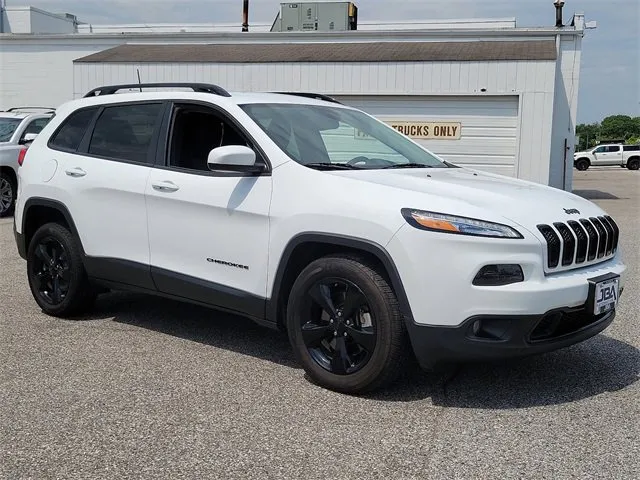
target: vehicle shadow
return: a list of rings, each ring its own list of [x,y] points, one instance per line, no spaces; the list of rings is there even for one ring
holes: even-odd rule
[[[629,344],[612,338],[603,333],[577,345],[546,354],[508,361],[459,365],[438,373],[423,373],[421,381],[438,383],[437,389],[425,382],[418,386],[418,378],[405,378],[393,389],[377,396],[379,400],[398,401],[410,401],[431,397],[433,404],[445,407],[487,409],[516,409],[570,403],[609,392],[621,390],[640,380],[640,350]]]
[[[627,387],[640,380],[640,350],[629,344],[602,334],[587,341],[559,351],[518,360],[490,363],[464,365],[440,369],[435,372],[422,372],[415,362],[394,385],[382,391],[364,396],[369,400],[387,402],[410,402],[431,399],[434,405],[446,407],[486,409],[512,409],[569,403]],[[124,293],[112,293],[100,297],[92,315],[80,320],[97,320],[112,319],[116,322],[150,330],[265,360],[304,372],[295,359],[286,334],[260,326],[247,319],[188,304],[143,295]]]
[[[585,199],[590,200],[618,200],[621,198],[611,193],[599,190],[587,189],[580,190],[573,190],[572,193]]]
[[[91,315],[76,319],[85,321],[111,319],[116,322],[150,330],[163,334],[231,351],[265,360],[292,368],[298,367],[290,347],[286,334],[259,325],[248,319],[198,306],[148,295],[116,292],[100,296]]]

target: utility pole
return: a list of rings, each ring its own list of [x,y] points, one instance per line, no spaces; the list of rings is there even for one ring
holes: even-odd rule
[[[243,16],[242,31],[244,32],[248,32],[249,30],[249,0],[243,0]]]

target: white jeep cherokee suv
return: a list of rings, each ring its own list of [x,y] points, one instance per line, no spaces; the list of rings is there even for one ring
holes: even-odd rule
[[[591,202],[557,189],[453,166],[373,117],[319,94],[231,94],[212,84],[151,84],[155,92],[114,94],[131,86],[102,87],[61,107],[30,148],[21,169],[14,228],[20,255],[27,260],[28,280],[36,303],[49,315],[67,317],[82,314],[103,289],[135,290],[245,315],[262,324],[287,330],[295,355],[313,380],[328,389],[351,393],[369,391],[390,383],[413,354],[425,369],[440,363],[507,358],[546,352],[580,342],[603,331],[614,318],[625,270],[618,245],[620,232],[613,219]]]

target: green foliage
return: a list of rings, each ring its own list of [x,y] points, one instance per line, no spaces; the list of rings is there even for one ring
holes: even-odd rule
[[[585,124],[579,124],[576,128],[576,134],[580,139],[577,149],[579,151],[587,150],[595,146],[608,140],[623,140],[629,144],[640,143],[640,117],[632,117],[625,115],[614,115],[605,118],[601,123]]]

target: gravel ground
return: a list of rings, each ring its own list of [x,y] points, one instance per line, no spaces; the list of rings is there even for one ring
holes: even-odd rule
[[[448,375],[414,372],[389,391],[362,399],[339,395],[311,385],[293,359],[285,337],[241,319],[168,301],[136,295],[114,294],[100,299],[93,317],[80,321],[62,321],[44,316],[33,303],[26,280],[24,262],[19,258],[12,238],[11,219],[0,219],[0,474],[6,479],[235,478],[443,478],[640,478],[640,304],[637,293],[640,289],[640,173],[611,168],[576,172],[575,191],[601,204],[619,223],[630,274],[615,323],[601,335],[563,351],[497,365],[468,365]]]

